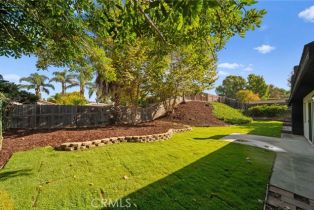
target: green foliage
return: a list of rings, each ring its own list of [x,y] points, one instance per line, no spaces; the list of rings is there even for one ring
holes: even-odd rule
[[[268,92],[269,90],[268,98],[271,99],[284,99],[289,97],[290,91],[286,90],[282,88],[277,87],[271,84],[271,85],[268,86]]]
[[[263,77],[263,76],[253,74],[249,74],[247,80],[247,89],[252,91],[257,94],[261,99],[265,94],[267,89],[267,85]]]
[[[81,92],[72,92],[70,93],[61,94],[57,93],[55,96],[48,98],[48,101],[58,104],[65,105],[84,105],[88,103],[89,102],[85,99],[86,98],[79,93]]]
[[[47,94],[49,94],[49,89],[53,89],[54,91],[54,86],[49,83],[49,79],[47,76],[38,74],[39,73],[33,73],[29,75],[31,76],[21,78],[20,81],[21,82],[26,82],[29,84],[24,84],[20,85],[20,87],[28,90],[33,89],[35,90],[35,95],[39,98],[41,98],[41,93],[42,91],[46,93]]]
[[[218,86],[216,89],[216,93],[219,95],[225,96],[231,98],[236,98],[236,94],[237,92],[246,88],[246,80],[242,77],[241,76],[229,75],[223,80],[222,85]]]
[[[282,116],[287,113],[288,109],[289,108],[285,105],[280,105],[275,104],[271,105],[261,105],[250,107],[247,112],[248,112],[249,115],[255,117],[277,117]]]
[[[170,140],[152,143],[126,143],[109,145],[84,151],[68,152],[56,151],[52,148],[41,148],[15,153],[4,168],[0,172],[1,179],[0,189],[10,197],[15,209],[27,209],[34,204],[32,197],[38,193],[38,176],[43,181],[39,181],[43,189],[36,203],[36,209],[65,209],[72,208],[84,210],[95,209],[91,205],[94,198],[100,199],[100,194],[105,194],[104,199],[116,200],[126,198],[131,198],[132,207],[129,209],[167,209],[205,209],[221,210],[235,207],[239,209],[262,209],[264,204],[257,201],[265,198],[265,191],[271,172],[275,154],[266,150],[244,145],[234,144],[223,141],[216,141],[217,138],[234,133],[246,133],[264,135],[280,134],[281,122],[255,122],[244,126],[236,126],[201,128],[194,128],[189,132],[175,134]],[[214,197],[208,200],[208,195],[219,195],[219,199]],[[175,199],[169,199],[169,191]],[[15,171],[14,176],[9,174]],[[127,176],[127,180],[122,177]],[[97,200],[97,204],[102,200]]]
[[[88,0],[82,0],[78,1],[74,0],[49,0],[45,1],[23,0],[11,0],[9,1],[0,1],[0,8],[1,13],[0,20],[0,56],[6,56],[21,57],[21,55],[35,53],[38,51],[43,51],[48,50],[54,59],[59,62],[69,61],[79,52],[82,45],[82,41],[86,35],[87,24],[83,21],[86,19],[86,12],[92,11],[92,1]]]
[[[259,96],[256,94],[252,92],[254,91],[248,90],[241,90],[236,93],[236,100],[237,98],[240,102],[245,103],[249,102],[258,101],[260,100]]]
[[[238,92],[245,89],[245,90],[249,90],[255,94],[257,94],[259,98],[261,98],[265,100],[270,99],[286,98],[289,94],[289,91],[284,90],[286,89],[279,88],[273,85],[267,85],[263,77],[263,76],[253,74],[249,74],[246,81],[243,77],[239,76],[231,75],[226,77],[223,81],[222,85],[218,86],[216,89],[216,94],[226,96],[232,98],[237,98],[237,93]],[[252,95],[247,91],[241,93],[242,95],[240,98],[239,96],[240,100],[244,99],[242,98],[243,94],[250,95]],[[257,100],[257,98],[253,96],[252,100]]]
[[[3,80],[0,79],[0,94],[1,92],[0,100],[7,101],[7,102],[12,101],[23,103],[31,103],[36,102],[39,98],[35,95],[31,93],[22,90],[21,91],[19,86],[13,83]]]
[[[222,49],[229,39],[237,34],[243,37],[246,32],[260,26],[262,17],[266,14],[265,10],[259,10],[252,8],[256,2],[249,0],[234,1],[180,0],[163,0],[155,1],[133,0],[100,1],[84,0],[77,1],[71,0],[48,0],[44,2],[12,0],[8,3],[0,3],[0,11],[4,11],[4,15],[0,17],[1,29],[0,55],[19,57],[23,54],[36,54],[38,58],[37,67],[46,69],[49,65],[62,66],[78,66],[91,68],[96,71],[98,87],[104,96],[110,95],[118,106],[121,99],[122,103],[136,105],[146,97],[154,96],[157,98],[164,97],[167,92],[170,97],[174,97],[192,92],[199,92],[207,88],[211,87],[216,78],[215,65],[218,51]],[[153,84],[141,85],[146,81],[152,81],[157,78],[159,80]],[[36,95],[40,96],[40,87],[34,87]],[[81,82],[81,95],[84,90]],[[144,72],[145,78],[142,73],[145,69],[150,73]],[[152,58],[153,63],[147,58]],[[159,66],[155,70],[154,66]]]
[[[211,104],[213,107],[213,115],[219,119],[222,120],[227,123],[234,124],[247,124],[252,122],[252,118],[246,116],[239,110],[233,108],[227,105],[217,102],[212,102]]]

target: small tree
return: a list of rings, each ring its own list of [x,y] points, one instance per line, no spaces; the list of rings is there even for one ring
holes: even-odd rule
[[[236,93],[236,98],[243,103],[251,102],[260,100],[259,96],[251,91],[252,90],[241,90]]]

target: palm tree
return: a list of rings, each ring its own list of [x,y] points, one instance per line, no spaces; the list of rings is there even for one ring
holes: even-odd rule
[[[53,73],[54,76],[51,80],[50,78],[50,82],[57,82],[61,83],[61,94],[65,94],[66,90],[69,88],[76,86],[78,86],[78,84],[75,80],[75,75],[73,74],[69,74],[67,70],[63,70],[65,71],[58,71]]]
[[[92,78],[92,72],[87,68],[81,68],[79,71],[79,73],[74,75],[75,79],[76,78],[78,86],[80,87],[80,95],[83,96],[84,96],[85,92],[85,87],[88,87],[90,89],[89,87],[93,86],[93,82],[92,84],[90,81]]]
[[[53,89],[54,91],[54,86],[49,83],[49,79],[47,76],[38,74],[39,73],[33,73],[29,75],[31,76],[21,78],[20,81],[20,82],[24,82],[23,81],[28,83],[30,84],[23,84],[19,86],[22,88],[24,88],[28,90],[33,89],[35,90],[35,95],[41,98],[41,92],[46,92],[44,93],[49,94],[49,88]]]

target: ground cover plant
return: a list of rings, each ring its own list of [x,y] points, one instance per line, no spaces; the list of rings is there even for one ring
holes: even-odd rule
[[[252,122],[252,118],[246,116],[239,110],[233,108],[227,105],[217,102],[212,102],[211,104],[213,107],[213,115],[219,119],[222,120],[227,123],[234,124],[246,124]]]
[[[281,126],[281,122],[253,122],[252,124],[239,126],[217,127],[198,127],[189,132],[177,134],[167,141],[150,143],[128,143],[116,144],[84,151],[68,152],[55,151],[50,147],[34,149],[29,151],[15,153],[5,167],[0,172],[0,188],[1,204],[18,209],[103,209],[101,202],[120,199],[125,208],[129,203],[132,209],[193,209],[197,208],[224,209],[262,209],[266,188],[274,157],[274,153],[261,149],[217,140],[231,133],[246,133],[273,136],[278,136]]]

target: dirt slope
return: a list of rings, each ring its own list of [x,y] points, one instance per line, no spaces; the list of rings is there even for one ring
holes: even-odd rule
[[[222,121],[221,121],[213,116],[212,113],[212,107],[209,103],[195,101],[191,101],[191,102],[182,103],[175,108],[174,113],[173,113],[164,118],[164,120],[167,120],[181,123],[193,126],[222,126],[227,125]]]

